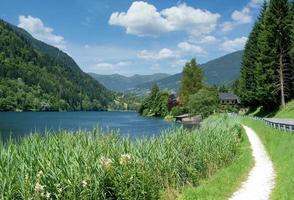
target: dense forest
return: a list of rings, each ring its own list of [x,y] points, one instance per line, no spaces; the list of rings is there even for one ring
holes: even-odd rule
[[[267,109],[271,109],[276,108],[281,105],[284,106],[286,102],[294,98],[294,2],[286,0],[271,0],[269,3],[265,2],[262,9],[260,16],[255,24],[247,42],[241,68],[241,76],[238,90],[244,104],[252,108],[262,106]]]
[[[67,111],[90,110],[102,110],[107,109],[108,105],[114,98],[114,94],[108,90],[88,75],[81,71],[75,62],[66,54],[55,48],[35,39],[23,30],[13,26],[0,19],[0,111]]]

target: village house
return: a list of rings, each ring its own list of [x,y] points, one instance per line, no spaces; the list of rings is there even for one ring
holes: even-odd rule
[[[232,93],[218,93],[218,96],[221,104],[226,105],[237,105],[241,103],[240,98],[234,94]]]

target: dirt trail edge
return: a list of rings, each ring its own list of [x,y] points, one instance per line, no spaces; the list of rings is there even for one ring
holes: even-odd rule
[[[249,139],[250,145],[251,143],[252,152],[255,162],[254,168],[253,166],[246,181],[242,183],[242,185],[233,195],[229,200],[266,200],[270,199],[270,195],[275,183],[275,173],[272,161],[270,159],[262,143],[256,133],[250,128],[246,126],[243,126]]]

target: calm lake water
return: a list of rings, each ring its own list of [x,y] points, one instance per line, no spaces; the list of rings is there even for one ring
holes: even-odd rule
[[[132,138],[137,138],[145,136],[151,136],[160,134],[160,132],[175,126],[175,123],[166,122],[158,118],[147,118],[140,116],[134,112],[34,112],[23,112],[19,113],[15,112],[0,112],[0,129],[1,137],[5,140],[10,137],[16,138],[20,138],[31,133],[36,131],[42,133],[49,131],[57,131],[61,129],[76,131],[80,129],[90,131],[97,127],[101,128],[105,131],[110,130],[119,130],[119,133],[123,136],[129,136]]]

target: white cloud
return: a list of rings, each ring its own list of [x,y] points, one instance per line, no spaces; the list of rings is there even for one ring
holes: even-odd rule
[[[176,6],[166,9],[161,12],[163,16],[167,19],[168,23],[170,24],[174,31],[186,31],[193,35],[209,34],[210,33],[214,30],[215,30],[218,20],[220,17],[220,15],[216,13],[213,13],[207,10],[203,10],[194,8],[186,5],[187,4],[178,4],[180,5]]]
[[[132,62],[122,61],[121,61],[116,64],[116,65],[121,67],[126,66],[128,66],[132,64]]]
[[[252,16],[250,14],[250,9],[247,7],[244,8],[240,11],[236,10],[233,12],[231,17],[236,23],[240,24],[244,24],[251,23],[252,21]]]
[[[109,63],[101,62],[103,63],[98,63],[93,66],[95,68],[102,71],[112,70],[114,66],[113,64]]]
[[[178,61],[172,63],[171,67],[177,69],[182,69],[188,61],[189,60],[184,59],[181,59],[177,60]]]
[[[232,52],[237,51],[243,49],[246,43],[248,38],[246,37],[240,37],[242,38],[238,38],[231,40],[227,40],[222,43],[220,47],[221,50],[228,52]]]
[[[230,31],[237,27],[238,25],[251,23],[253,20],[252,14],[252,10],[258,8],[263,4],[264,0],[250,0],[248,4],[245,6],[244,6],[242,10],[235,10],[231,15],[231,19],[233,20],[225,22],[220,25],[221,31],[225,32],[229,32]],[[269,0],[265,0],[267,1]]]
[[[205,54],[207,53],[202,47],[195,45],[192,44],[187,42],[182,42],[177,45],[179,49],[180,49],[184,52],[189,53],[201,54]]]
[[[248,3],[248,7],[255,8],[256,8],[263,4],[264,0],[251,0],[249,4]],[[269,0],[265,0],[267,1]]]
[[[168,24],[166,19],[164,19],[154,6],[145,2],[138,2],[134,1],[127,12],[123,12],[119,13],[119,12],[112,13],[112,14],[109,20],[109,25],[116,25],[126,27],[126,33],[141,36],[152,36],[161,34],[167,32],[171,29]]]
[[[228,32],[232,30],[233,30],[234,26],[235,25],[231,22],[228,21],[223,23],[220,25],[222,31],[224,32]]]
[[[27,31],[33,36],[39,40],[54,46],[60,49],[65,50],[66,50],[65,40],[64,39],[62,36],[56,35],[52,32],[54,32],[54,29],[49,27],[46,27],[42,21],[41,19],[30,16],[19,16],[19,22],[18,27],[25,29]]]
[[[196,9],[185,4],[180,4],[176,6],[162,10],[163,11],[157,11],[156,7],[146,2],[140,1],[134,1],[127,12],[116,12],[112,14],[109,20],[109,25],[115,25],[125,27],[127,33],[139,36],[156,36],[160,35],[164,33],[176,31],[184,31],[190,34],[195,35],[208,34],[212,32],[215,28],[220,17],[220,15],[206,10]]]
[[[138,55],[138,57],[147,60],[162,60],[173,59],[178,57],[178,54],[175,52],[167,48],[164,48],[157,52],[155,52],[146,50],[142,50]]]
[[[99,62],[90,66],[90,70],[100,74],[107,74],[120,73],[124,71],[125,67],[132,65],[132,62],[128,61],[112,62],[106,62],[100,61],[102,62]]]
[[[193,41],[194,43],[201,44],[212,44],[216,42],[217,42],[217,40],[214,36],[208,35],[206,36],[200,37],[199,39],[195,38],[197,39],[193,38],[191,41],[191,42]]]

